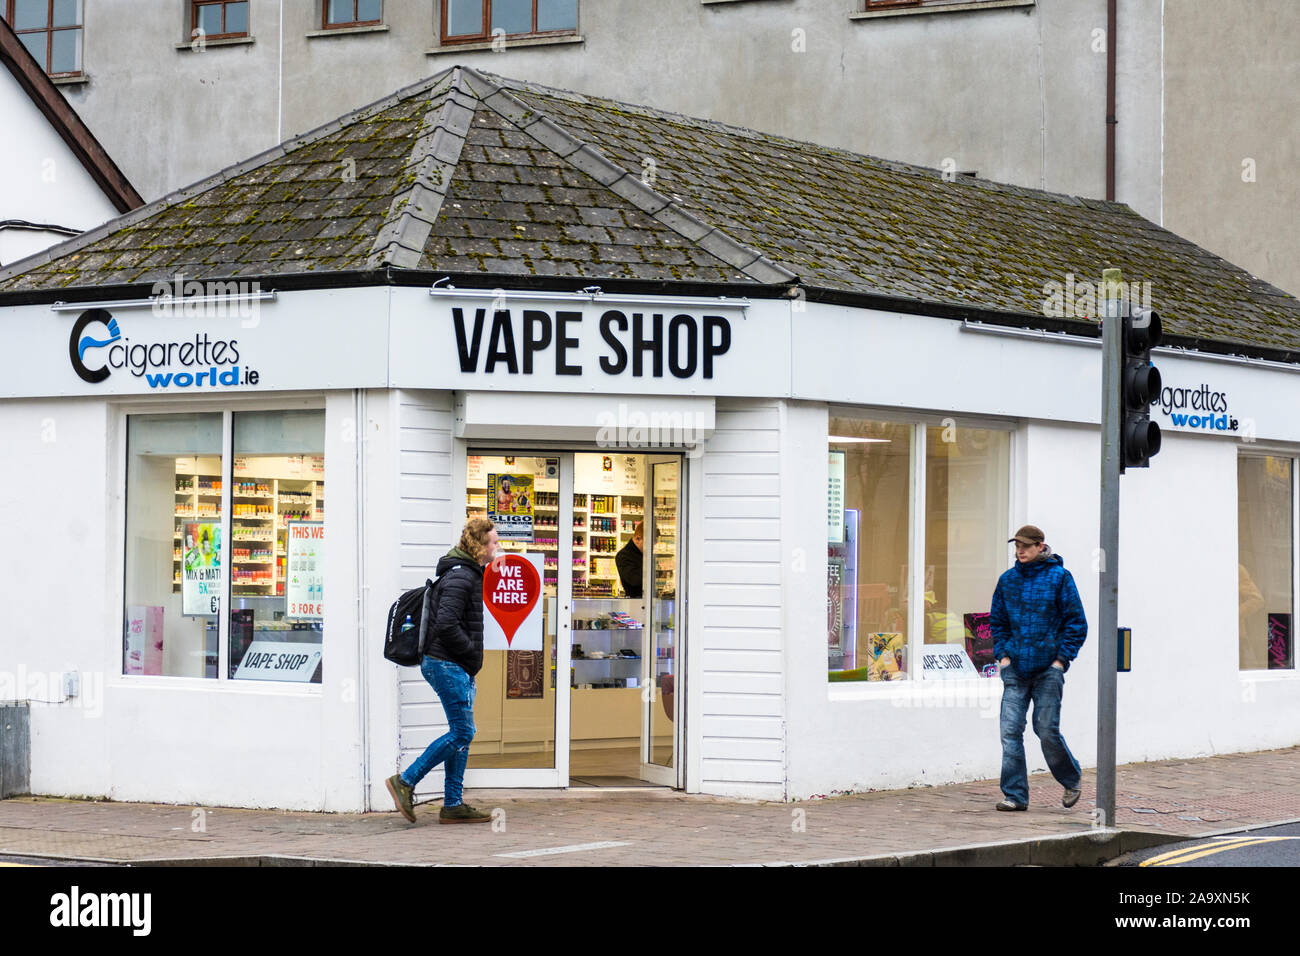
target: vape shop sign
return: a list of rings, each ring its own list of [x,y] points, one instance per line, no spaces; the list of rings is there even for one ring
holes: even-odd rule
[[[485,568],[483,582],[484,628],[484,650],[543,650],[543,615],[541,598],[542,592],[543,555],[536,553],[507,555],[496,570],[490,564]]]

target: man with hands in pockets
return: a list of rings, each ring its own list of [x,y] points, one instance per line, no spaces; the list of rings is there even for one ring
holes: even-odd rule
[[[992,598],[990,624],[1003,687],[1000,718],[1002,752],[1001,789],[1005,798],[995,806],[1000,811],[1027,810],[1029,798],[1023,737],[1029,703],[1033,701],[1033,726],[1049,770],[1064,789],[1062,805],[1072,808],[1080,797],[1081,770],[1060,732],[1059,724],[1065,673],[1087,637],[1087,621],[1074,581],[1059,555],[1052,552],[1039,528],[1026,524],[1008,541],[1016,546],[1017,563],[1001,575]]]

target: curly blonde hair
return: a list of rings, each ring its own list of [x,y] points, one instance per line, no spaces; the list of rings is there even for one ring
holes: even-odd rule
[[[476,562],[484,564],[489,556],[487,553],[489,536],[495,526],[491,520],[481,517],[470,518],[466,525],[458,543],[458,547],[473,557]]]

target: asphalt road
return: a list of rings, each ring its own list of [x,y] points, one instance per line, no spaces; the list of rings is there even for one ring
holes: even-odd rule
[[[1115,866],[1168,867],[1300,867],[1300,821],[1279,826],[1242,831],[1210,838],[1203,838],[1127,854],[1110,864]]]

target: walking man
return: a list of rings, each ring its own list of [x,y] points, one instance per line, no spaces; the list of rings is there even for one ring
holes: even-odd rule
[[[1033,701],[1033,727],[1052,775],[1064,787],[1063,806],[1072,808],[1080,796],[1080,768],[1061,735],[1059,725],[1065,673],[1087,637],[1087,621],[1074,581],[1059,555],[1052,552],[1039,528],[1025,525],[1007,543],[1015,543],[1017,563],[1001,575],[992,598],[990,623],[1003,686],[1000,719],[1002,751],[1001,789],[1005,798],[995,806],[1000,811],[1027,810],[1029,796],[1023,738],[1029,702]]]

